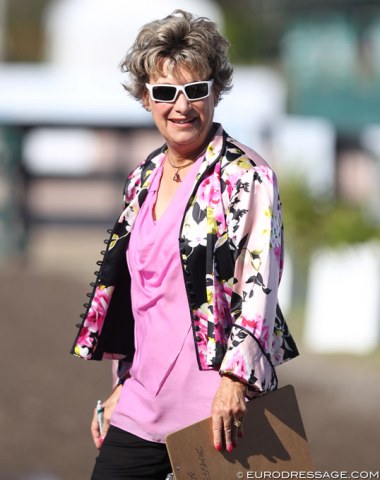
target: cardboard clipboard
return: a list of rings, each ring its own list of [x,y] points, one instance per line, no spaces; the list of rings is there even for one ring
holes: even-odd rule
[[[247,405],[247,412],[244,422],[244,437],[240,439],[237,447],[230,453],[225,451],[219,452],[213,447],[211,417],[167,436],[167,447],[176,480],[227,480],[239,478],[250,478],[247,472],[254,471],[313,471],[314,468],[294,388],[288,385],[251,401]]]

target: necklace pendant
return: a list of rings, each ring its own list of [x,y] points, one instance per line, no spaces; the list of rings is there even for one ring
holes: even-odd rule
[[[178,183],[182,181],[180,177],[178,170],[174,175],[173,177],[173,181],[177,182]]]

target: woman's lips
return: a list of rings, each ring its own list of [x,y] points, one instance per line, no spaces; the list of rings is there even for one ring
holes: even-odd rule
[[[189,119],[171,119],[171,123],[172,122],[179,125],[184,125],[193,123],[195,119],[193,118]]]

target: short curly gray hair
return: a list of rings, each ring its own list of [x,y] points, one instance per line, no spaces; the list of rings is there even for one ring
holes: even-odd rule
[[[124,83],[124,88],[135,98],[141,102],[149,78],[162,72],[163,61],[169,59],[168,66],[170,72],[179,71],[180,67],[184,66],[193,71],[197,72],[201,79],[214,79],[214,88],[217,95],[217,101],[232,88],[232,67],[228,59],[227,53],[230,44],[218,31],[216,24],[205,17],[196,17],[190,13],[182,10],[175,10],[172,14],[162,19],[151,22],[142,27],[134,43],[121,64],[121,71],[129,73],[129,83]]]

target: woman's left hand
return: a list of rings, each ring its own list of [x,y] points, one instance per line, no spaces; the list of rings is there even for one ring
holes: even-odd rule
[[[112,414],[118,402],[121,392],[122,388],[122,384],[118,384],[113,390],[110,396],[106,401],[102,402],[102,405],[104,409],[103,423],[102,428],[102,434],[100,433],[100,429],[98,423],[98,415],[97,408],[94,409],[93,416],[91,424],[91,432],[94,443],[97,449],[101,448],[102,444],[109,427]]]
[[[243,436],[243,427],[242,423],[246,412],[245,391],[245,384],[240,381],[236,378],[227,376],[222,376],[221,383],[215,395],[212,406],[212,419],[213,439],[215,448],[220,451],[223,447],[223,438],[225,442],[225,447],[230,453],[237,445],[238,437]]]

